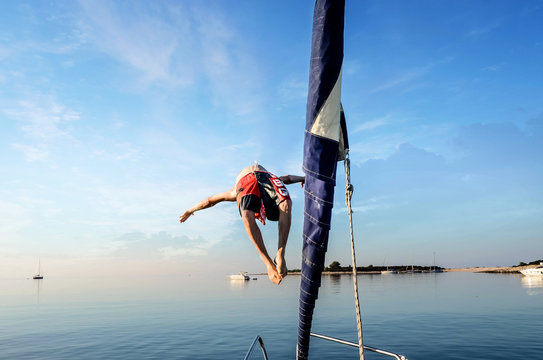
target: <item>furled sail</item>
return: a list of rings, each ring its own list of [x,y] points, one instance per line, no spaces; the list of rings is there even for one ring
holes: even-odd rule
[[[313,21],[312,42],[304,150],[303,168],[306,176],[305,189],[305,203],[303,236],[302,269],[300,293],[299,322],[297,352],[297,359],[308,359],[310,333],[313,313],[318,294],[328,241],[334,197],[337,161],[343,160],[348,150],[347,134],[341,101],[341,76],[343,56],[343,41],[345,0],[316,0]]]

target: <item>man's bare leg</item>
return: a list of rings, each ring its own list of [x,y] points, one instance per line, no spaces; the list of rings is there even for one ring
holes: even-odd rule
[[[290,199],[287,199],[279,204],[279,211],[280,209],[278,224],[278,248],[277,253],[275,259],[277,270],[280,274],[283,277],[287,276],[288,272],[285,259],[285,251],[291,224],[291,213],[292,203]]]
[[[282,280],[282,278],[280,274],[277,270],[272,260],[269,256],[267,251],[259,228],[255,220],[255,212],[248,210],[242,210],[242,217],[244,224],[245,229],[249,237],[257,249],[263,261],[266,266],[269,279],[274,283],[278,285]]]

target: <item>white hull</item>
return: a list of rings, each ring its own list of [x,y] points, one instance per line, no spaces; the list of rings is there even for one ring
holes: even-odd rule
[[[531,268],[522,270],[520,271],[523,275],[528,276],[533,276],[542,277],[543,275],[543,263],[540,262],[540,265],[535,268]]]
[[[250,280],[250,277],[245,273],[240,272],[239,274],[231,275],[229,277],[230,280]]]
[[[384,270],[386,271],[381,271],[381,274],[384,275],[393,274],[397,274],[397,271],[393,270]]]
[[[532,269],[527,269],[519,271],[524,275],[527,276],[532,276],[543,277],[543,268],[539,267],[538,268]]]

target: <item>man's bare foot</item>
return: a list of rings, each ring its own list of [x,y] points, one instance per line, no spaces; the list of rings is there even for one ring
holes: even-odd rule
[[[267,270],[270,281],[277,285],[278,285],[281,283],[282,279],[282,277],[273,264],[269,264],[271,265],[267,265]]]
[[[287,265],[286,267],[286,262],[283,256],[276,255],[275,262],[277,271],[283,278],[287,276],[288,272]]]

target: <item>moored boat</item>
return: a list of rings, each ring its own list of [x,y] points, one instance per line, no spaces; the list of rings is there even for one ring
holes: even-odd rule
[[[382,276],[383,275],[396,274],[398,273],[394,270],[384,270],[386,271],[381,271]]]
[[[41,259],[39,259],[38,264],[37,271],[35,275],[34,274],[33,279],[43,279],[43,275],[41,273]]]
[[[250,278],[247,274],[246,272],[239,272],[238,274],[234,274],[229,276],[229,279],[232,280],[241,280],[245,281],[246,280],[250,280]]]
[[[523,275],[528,276],[538,276],[542,277],[543,275],[543,263],[539,263],[541,264],[535,268],[531,268],[522,270],[520,271]]]

